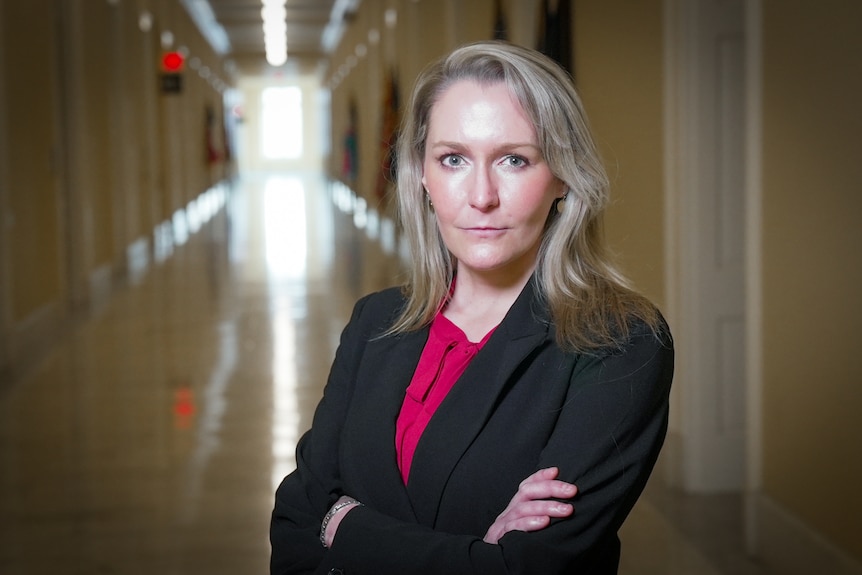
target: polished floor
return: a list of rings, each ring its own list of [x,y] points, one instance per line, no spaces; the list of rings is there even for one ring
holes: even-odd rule
[[[13,380],[0,382],[0,575],[138,575],[242,575],[268,572],[268,523],[275,484],[292,468],[294,442],[309,424],[343,325],[357,296],[398,281],[400,266],[394,230],[314,173],[251,178],[205,195],[189,209],[173,237],[157,236],[152,259],[133,267],[128,283],[117,287],[104,304],[79,321],[37,363]],[[655,479],[623,528],[622,574],[711,575],[776,575],[743,554],[740,502],[735,496],[693,497],[668,491]]]

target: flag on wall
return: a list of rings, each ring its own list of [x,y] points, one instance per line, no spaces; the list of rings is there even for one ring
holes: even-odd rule
[[[556,61],[574,76],[574,72],[572,60],[572,0],[542,0],[542,13],[540,21],[539,40],[538,50]]]
[[[347,185],[351,185],[355,182],[358,172],[358,111],[355,98],[351,95],[348,105],[348,121],[343,141],[342,177]]]
[[[206,164],[213,165],[219,162],[223,158],[218,149],[216,138],[216,113],[212,106],[208,105],[205,108],[205,134],[204,138],[205,142]]]
[[[495,0],[495,14],[493,38],[497,40],[508,40],[507,24],[504,11],[501,0]]]
[[[381,119],[380,160],[376,190],[376,194],[379,200],[384,200],[390,184],[395,181],[396,173],[396,144],[399,120],[399,93],[397,75],[394,69],[390,69],[387,73],[384,85],[383,107]]]

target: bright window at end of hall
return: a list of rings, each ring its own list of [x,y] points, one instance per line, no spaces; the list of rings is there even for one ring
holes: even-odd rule
[[[302,102],[301,91],[299,87],[275,87],[264,89],[262,95],[262,122],[263,154],[266,159],[293,159],[298,158],[302,155],[303,145]]]

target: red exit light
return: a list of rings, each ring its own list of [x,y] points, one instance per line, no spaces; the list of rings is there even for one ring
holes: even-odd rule
[[[183,56],[180,52],[172,51],[174,52],[166,52],[162,58],[162,65],[165,72],[179,72],[182,70],[185,60]]]

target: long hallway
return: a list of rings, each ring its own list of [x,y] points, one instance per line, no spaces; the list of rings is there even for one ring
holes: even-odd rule
[[[392,230],[361,212],[339,210],[334,191],[317,173],[246,179],[230,190],[220,188],[202,196],[186,214],[189,234],[156,244],[155,257],[93,315],[79,321],[48,354],[17,380],[0,382],[0,571],[3,575],[80,574],[179,574],[236,575],[268,572],[268,522],[276,483],[292,469],[295,440],[308,427],[342,328],[357,296],[398,281],[400,268]],[[651,485],[623,530],[622,574],[764,575],[743,553],[738,497],[686,498]]]

